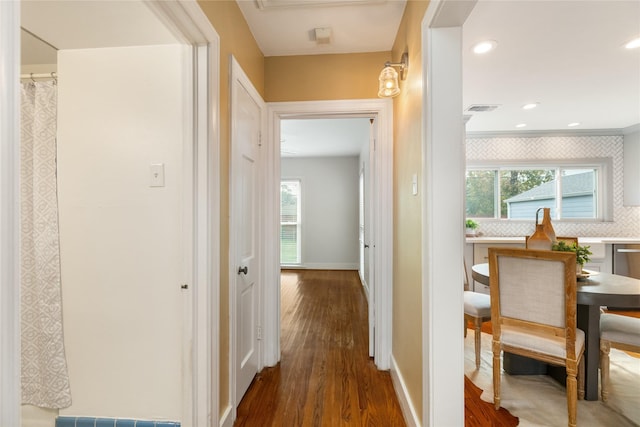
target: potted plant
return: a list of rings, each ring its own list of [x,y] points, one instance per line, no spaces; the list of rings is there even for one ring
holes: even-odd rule
[[[467,237],[472,237],[476,236],[476,229],[478,228],[479,224],[475,221],[471,219],[466,219],[465,223],[465,227],[466,229],[465,233]]]
[[[582,274],[582,268],[586,262],[590,261],[590,256],[593,253],[589,250],[590,246],[581,246],[574,242],[570,244],[564,241],[557,241],[552,245],[552,250],[557,251],[568,251],[576,253],[576,270],[577,274]]]

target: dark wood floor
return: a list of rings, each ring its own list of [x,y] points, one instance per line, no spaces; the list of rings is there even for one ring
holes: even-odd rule
[[[378,371],[368,355],[367,304],[356,271],[287,270],[282,272],[281,333],[281,362],[275,367],[265,369],[257,375],[239,406],[235,426],[333,426],[406,426],[388,372]],[[465,378],[466,427],[495,426],[516,426],[519,421],[505,410],[495,411],[493,405],[480,400],[481,391]]]

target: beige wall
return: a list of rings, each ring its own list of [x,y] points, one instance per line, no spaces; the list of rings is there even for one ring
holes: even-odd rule
[[[393,312],[393,355],[401,375],[405,381],[409,396],[419,419],[423,420],[422,407],[422,327],[421,246],[421,213],[422,194],[420,188],[417,196],[412,195],[412,174],[418,174],[418,182],[421,182],[422,106],[423,94],[421,60],[421,22],[428,5],[428,1],[408,1],[393,49],[393,61],[398,63],[403,52],[409,52],[409,68],[406,80],[401,82],[401,94],[394,99],[394,258],[393,269],[394,273]]]
[[[182,295],[179,285],[184,279],[184,238],[182,231],[183,154],[185,94],[185,63],[190,56],[183,45],[64,50],[58,53],[58,191],[64,334],[73,403],[70,407],[60,411],[60,415],[120,417],[124,418],[180,420],[182,411],[181,381],[183,330]],[[164,163],[166,184],[162,187],[149,187],[149,168],[151,163]],[[160,69],[163,73],[148,73]]]
[[[229,309],[228,305],[229,297],[228,269],[229,261],[228,255],[229,247],[229,190],[230,128],[230,111],[229,107],[230,97],[229,79],[230,75],[230,55],[234,56],[259,93],[264,97],[264,58],[240,10],[235,1],[199,1],[200,6],[216,30],[220,38],[220,173],[221,179],[220,186],[220,257],[220,370],[219,374],[220,386],[220,407],[222,411],[229,405],[229,397],[228,393],[229,383],[228,373],[229,369]]]
[[[265,93],[267,102],[348,99],[360,99],[377,98],[377,88],[378,76],[386,61],[391,59],[390,52],[375,52],[371,53],[269,57],[265,58]]]

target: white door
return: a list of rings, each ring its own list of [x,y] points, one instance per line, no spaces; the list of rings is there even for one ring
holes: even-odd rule
[[[232,310],[235,326],[232,330],[232,344],[235,350],[234,362],[235,368],[235,404],[239,403],[258,370],[258,317],[257,313],[259,292],[258,221],[258,211],[259,207],[257,190],[258,166],[258,153],[260,138],[262,107],[249,91],[247,82],[234,77],[233,82],[232,117],[232,138],[231,205],[232,213],[231,224],[232,252],[231,268],[233,268],[230,292],[234,293],[235,301]]]

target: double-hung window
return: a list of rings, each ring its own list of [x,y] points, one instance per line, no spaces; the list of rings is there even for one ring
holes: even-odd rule
[[[301,264],[301,184],[300,180],[281,180],[281,210],[280,217],[281,221],[280,246],[280,256],[281,264],[288,265]]]
[[[600,221],[607,219],[611,204],[607,202],[606,191],[609,167],[607,161],[586,163],[553,164],[543,163],[515,163],[496,165],[468,165],[466,173],[466,216],[473,218],[520,219],[530,220],[535,217],[536,210],[541,207],[551,208],[551,215],[553,219]]]

